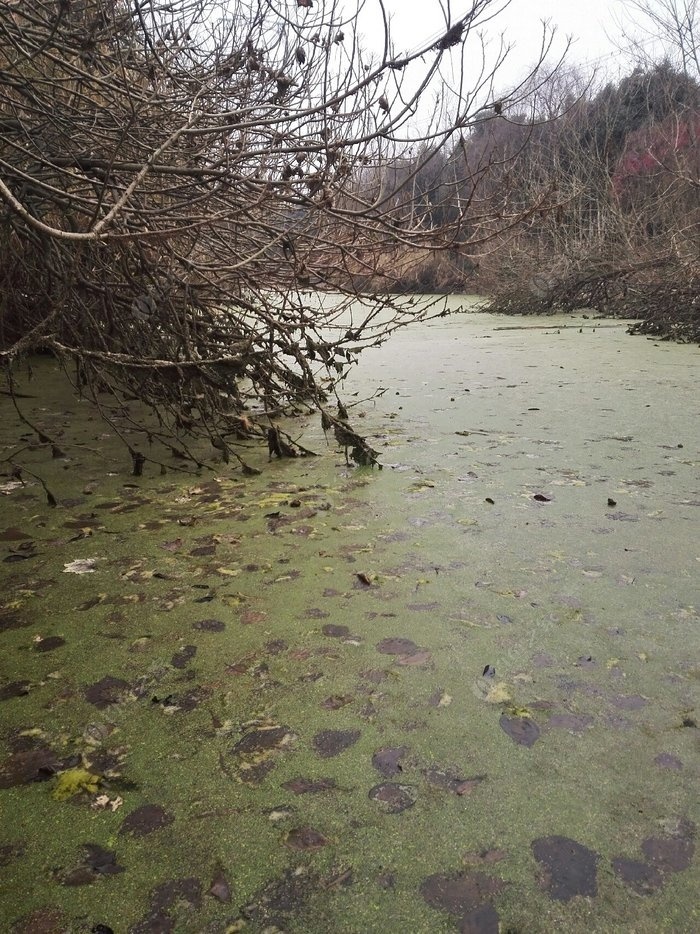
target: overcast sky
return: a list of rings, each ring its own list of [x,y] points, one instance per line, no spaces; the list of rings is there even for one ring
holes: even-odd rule
[[[495,12],[503,6],[507,7],[482,28],[494,51],[498,46],[500,35],[504,33],[507,41],[515,46],[501,72],[503,85],[513,84],[538,57],[542,34],[542,24],[545,20],[556,30],[553,52],[562,51],[569,36],[572,41],[568,61],[584,65],[587,72],[594,67],[616,77],[624,59],[617,46],[626,44],[619,23],[624,18],[625,0],[511,0],[510,5],[494,0],[490,9]],[[441,31],[443,21],[438,0],[387,0],[387,6],[392,12],[392,32],[397,50],[415,48]],[[471,5],[469,0],[456,0],[451,4],[453,20],[457,20]],[[627,29],[633,28],[627,18]]]

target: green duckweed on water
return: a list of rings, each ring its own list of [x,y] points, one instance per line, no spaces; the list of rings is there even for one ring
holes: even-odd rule
[[[71,397],[50,360],[37,361],[22,404],[31,421],[59,441],[59,457],[22,424],[3,396],[0,441],[8,475],[0,479],[0,931],[31,932],[287,932],[291,934],[441,932],[694,932],[700,928],[698,901],[698,597],[698,350],[626,336],[623,328],[583,319],[502,331],[502,320],[472,313],[406,331],[365,359],[347,388],[351,419],[380,454],[384,470],[350,469],[311,419],[291,429],[322,456],[268,464],[262,451],[245,455],[263,474],[248,478],[222,462],[197,475],[171,469],[133,478],[129,456],[88,406]],[[12,461],[25,466],[21,481],[10,477]],[[51,508],[39,476],[58,504]]]

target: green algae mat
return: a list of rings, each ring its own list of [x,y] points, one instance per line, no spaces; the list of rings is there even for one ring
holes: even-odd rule
[[[700,745],[698,732],[700,539],[697,370],[699,350],[626,336],[623,327],[581,318],[528,320],[515,329],[506,320],[470,313],[403,332],[363,361],[346,388],[351,420],[380,452],[383,470],[351,469],[312,419],[288,427],[320,456],[267,464],[262,451],[245,454],[264,473],[249,478],[221,462],[196,476],[159,452],[167,470],[131,477],[131,459],[87,405],[72,397],[49,360],[33,361],[34,378],[22,380],[23,411],[58,447],[40,443],[2,395],[0,519],[0,930],[19,934],[157,932],[378,933],[696,932],[700,927],[697,839]]]

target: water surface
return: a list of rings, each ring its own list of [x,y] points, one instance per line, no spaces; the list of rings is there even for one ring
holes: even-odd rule
[[[346,387],[351,419],[380,453],[383,471],[349,468],[314,419],[289,428],[322,456],[268,464],[262,452],[246,454],[264,473],[247,479],[225,464],[198,476],[150,468],[142,479],[129,476],[130,460],[86,405],[71,398],[47,361],[39,361],[24,404],[32,421],[60,442],[59,458],[21,426],[5,398],[0,432],[3,455],[26,466],[24,487],[0,480],[3,587],[0,611],[0,928],[13,931],[218,932],[498,932],[691,932],[698,929],[696,830],[700,747],[697,730],[699,537],[697,349],[630,337],[618,323],[579,318],[513,320],[467,313],[407,330],[365,357]],[[59,502],[50,509],[39,476]]]

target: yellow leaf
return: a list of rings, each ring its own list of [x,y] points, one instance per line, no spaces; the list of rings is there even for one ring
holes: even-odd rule
[[[267,508],[285,503],[289,499],[290,493],[286,492],[284,493],[271,493],[259,499],[256,504],[260,508]]]
[[[530,710],[526,707],[522,707],[512,704],[507,707],[508,714],[514,717],[527,718],[531,718],[532,715]]]
[[[491,683],[487,678],[479,678],[474,682],[473,689],[474,694],[481,699],[490,704],[507,704],[513,699],[508,686],[505,682],[499,682]]]
[[[512,699],[508,686],[503,682],[498,682],[489,687],[484,697],[487,703],[494,704],[502,704],[510,702]]]
[[[82,768],[73,768],[60,773],[57,778],[56,784],[52,792],[52,797],[56,800],[65,800],[76,795],[84,792],[95,793],[98,789],[101,777]]]
[[[233,607],[239,606],[246,602],[246,596],[240,593],[235,593],[231,594],[225,594],[221,596],[222,601],[226,606]]]

